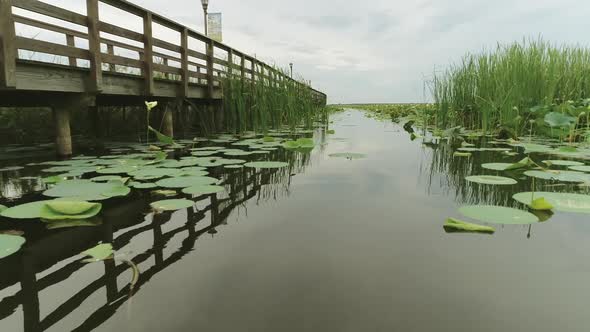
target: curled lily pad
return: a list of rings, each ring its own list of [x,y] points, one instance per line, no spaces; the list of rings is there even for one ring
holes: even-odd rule
[[[500,224],[530,224],[539,222],[539,219],[534,215],[528,212],[512,208],[497,206],[473,205],[475,206],[465,206],[460,208],[459,212],[465,216],[479,221]]]
[[[335,153],[328,155],[331,157],[339,158],[354,159],[361,159],[366,157],[366,155],[361,153],[343,152],[345,153]]]
[[[51,202],[51,200],[42,200],[44,201],[39,201],[28,203],[22,204],[17,206],[11,207],[1,212],[0,215],[7,218],[16,219],[35,219],[40,218],[41,210],[47,202]]]
[[[590,166],[583,165],[580,165],[576,166],[570,166],[569,169],[575,171],[586,172],[590,172]]]
[[[518,201],[526,205],[531,205],[532,201],[538,198],[544,198],[547,202],[553,206],[555,210],[566,212],[585,213],[590,214],[590,195],[569,193],[547,192],[524,192],[513,195],[513,198]]]
[[[199,176],[184,176],[182,177],[168,178],[156,182],[157,185],[164,188],[185,188],[194,186],[216,184],[219,180],[211,177]]]
[[[95,216],[102,210],[102,204],[98,203],[91,203],[83,201],[52,201],[47,203],[41,208],[40,215],[41,218],[47,220],[81,220],[90,218]]]
[[[199,186],[194,186],[186,188],[185,188],[181,191],[186,194],[198,196],[203,195],[207,195],[221,192],[225,190],[224,187],[220,186],[212,185],[203,185]]]
[[[244,166],[252,168],[263,169],[270,169],[281,168],[289,166],[289,163],[283,162],[263,161],[259,161],[261,162],[250,162],[245,164]]]
[[[195,204],[193,201],[185,199],[171,199],[169,200],[163,200],[151,203],[150,205],[154,210],[159,211],[173,211],[191,207]]]
[[[485,226],[466,222],[452,218],[448,218],[443,226],[443,227],[447,233],[461,232],[474,233],[481,233],[492,234],[496,231],[493,227]]]
[[[13,254],[19,251],[26,241],[24,237],[4,234],[0,234],[0,259],[4,258]]]
[[[89,258],[83,260],[84,263],[89,263],[103,261],[112,257],[114,253],[113,247],[111,243],[100,244],[81,253]]]
[[[505,177],[497,176],[482,175],[480,176],[469,176],[465,178],[468,181],[482,184],[497,185],[512,185],[517,183],[517,181],[513,179]]]
[[[0,213],[5,210],[9,208],[8,207],[3,205],[0,205]]]

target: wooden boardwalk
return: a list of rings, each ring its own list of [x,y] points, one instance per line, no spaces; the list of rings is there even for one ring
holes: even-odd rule
[[[6,92],[24,91],[86,93],[102,95],[183,98],[203,99],[208,98],[219,99],[223,97],[220,90],[220,78],[229,73],[238,74],[245,80],[266,80],[279,84],[284,80],[292,80],[281,72],[255,58],[224,44],[217,42],[194,30],[126,1],[118,0],[86,0],[86,16],[36,0],[0,0],[0,41],[1,45],[0,90],[4,92],[4,97],[9,98]],[[143,32],[135,31],[101,21],[100,9],[106,5],[135,16],[143,21]],[[65,44],[21,36],[15,33],[15,24],[36,28],[61,34]],[[61,64],[26,60],[19,57],[19,50],[42,53],[52,58],[61,57],[67,58],[67,63]],[[178,33],[181,43],[177,44],[153,37],[154,25],[162,26]],[[13,13],[13,8],[67,22],[69,26],[75,25],[80,29],[68,28]],[[310,88],[319,100],[326,98],[324,94]]]

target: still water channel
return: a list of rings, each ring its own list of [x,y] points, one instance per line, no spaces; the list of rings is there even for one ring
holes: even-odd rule
[[[461,217],[456,208],[466,204],[492,204],[518,207],[511,194],[530,189],[530,180],[519,180],[519,184],[502,188],[465,182],[464,176],[486,173],[478,165],[484,162],[519,160],[492,154],[474,154],[473,158],[453,158],[450,147],[423,145],[420,140],[412,141],[398,124],[372,119],[362,112],[352,110],[332,116],[334,134],[316,131],[317,146],[310,154],[275,152],[272,160],[290,161],[290,168],[255,172],[243,170],[211,174],[225,180],[227,193],[201,198],[192,209],[157,215],[150,213],[149,203],[155,200],[148,194],[134,192],[129,197],[105,204],[101,226],[47,230],[37,223],[2,220],[2,229],[24,230],[27,243],[19,253],[0,260],[0,331],[425,331],[589,331],[590,229],[588,215],[558,212],[546,222],[529,225],[496,225],[495,235],[445,233],[442,226],[447,217]],[[128,287],[134,275],[126,264],[117,261],[83,264],[79,253],[101,242],[112,242],[118,254],[136,263],[141,273],[132,293]],[[3,196],[19,196],[39,185],[14,178],[35,175],[27,169],[2,173]],[[366,153],[366,158],[351,160],[328,156],[340,152]],[[10,201],[4,198],[0,203],[11,206],[23,200]],[[30,158],[18,162],[44,161]]]

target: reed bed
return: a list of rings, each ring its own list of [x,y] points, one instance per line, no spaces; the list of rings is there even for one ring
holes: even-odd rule
[[[535,106],[545,106],[558,105],[572,101],[582,100],[590,96],[590,49],[579,46],[564,45],[559,47],[540,39],[524,41],[506,45],[499,44],[494,50],[476,54],[467,54],[459,64],[451,65],[449,69],[441,73],[435,73],[431,86],[436,108],[433,120],[438,127],[445,128],[460,126],[487,132],[502,126],[512,127],[517,133],[526,131],[527,126],[525,113]]]
[[[323,105],[315,100],[309,87],[291,79],[278,80],[272,75],[268,78],[252,80],[248,79],[242,79],[240,75],[227,74],[223,79],[222,84],[224,96],[225,127],[227,131],[237,133],[248,131],[266,133],[269,129],[287,127],[294,131],[298,127],[312,128],[314,120],[320,120],[325,114]],[[281,71],[284,77],[287,77],[286,71]]]

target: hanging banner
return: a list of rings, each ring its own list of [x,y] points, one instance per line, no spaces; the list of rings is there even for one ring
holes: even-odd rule
[[[208,16],[208,33],[210,38],[221,43],[222,41],[223,43],[222,36],[222,14],[220,13],[209,13]]]

